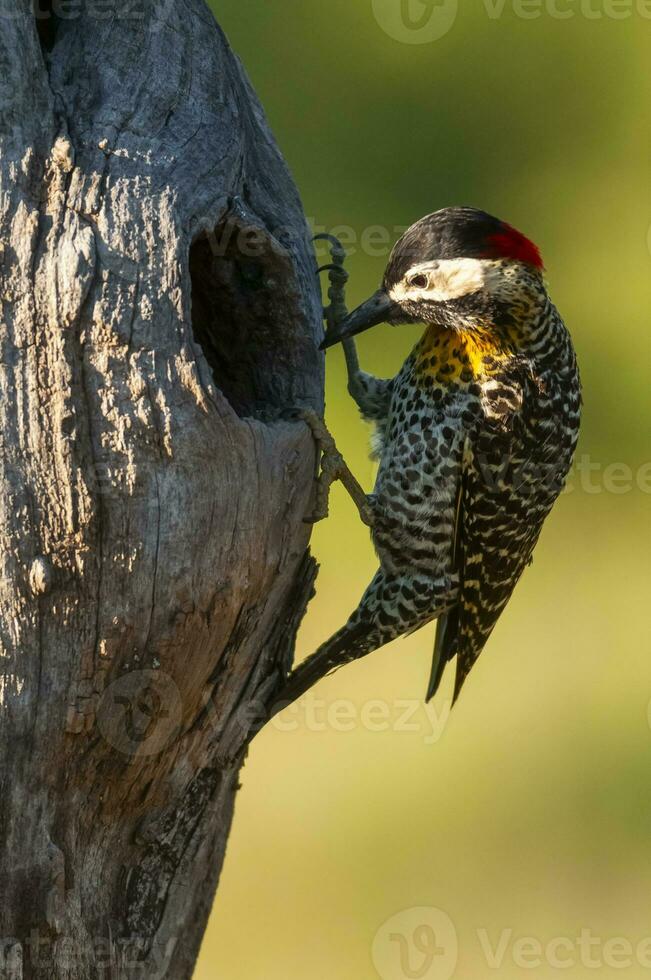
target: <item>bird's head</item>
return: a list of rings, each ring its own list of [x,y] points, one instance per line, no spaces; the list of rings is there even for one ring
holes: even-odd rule
[[[542,276],[543,264],[538,248],[516,229],[482,211],[467,207],[456,207],[441,210],[425,217],[409,228],[392,250],[381,288],[368,300],[349,315],[324,341],[323,348],[357,334],[376,324],[425,323],[463,332],[511,323],[531,308],[544,292]]]

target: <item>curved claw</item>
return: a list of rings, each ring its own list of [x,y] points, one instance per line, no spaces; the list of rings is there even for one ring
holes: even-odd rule
[[[337,239],[334,235],[327,233],[320,233],[312,237],[314,241],[324,240],[332,244],[334,248],[338,249],[343,250],[343,247],[339,239]]]
[[[339,280],[344,282],[344,283],[348,281],[349,275],[346,269],[341,265],[335,263],[331,263],[322,266],[317,269],[317,275],[319,275],[326,271],[330,272],[330,277],[331,281]]]
[[[332,255],[335,264],[342,265],[346,257],[346,252],[341,242],[335,236],[328,233],[320,233],[313,237],[313,242],[320,241],[326,241],[331,245]]]

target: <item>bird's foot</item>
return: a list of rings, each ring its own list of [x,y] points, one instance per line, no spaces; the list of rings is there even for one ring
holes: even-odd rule
[[[362,522],[371,528],[374,522],[374,515],[367,496],[347,465],[324,421],[312,410],[304,409],[297,414],[309,426],[319,451],[319,474],[317,479],[315,508],[312,515],[304,519],[308,523],[315,523],[326,518],[329,511],[329,494],[333,482],[340,480],[356,505]]]
[[[329,242],[332,261],[318,269],[318,275],[327,270],[329,277],[329,284],[328,297],[330,301],[330,305],[324,309],[324,315],[327,325],[328,333],[335,329],[348,315],[345,292],[349,276],[344,266],[346,253],[341,243],[335,236],[328,234],[319,234],[314,237],[314,241],[324,240]]]

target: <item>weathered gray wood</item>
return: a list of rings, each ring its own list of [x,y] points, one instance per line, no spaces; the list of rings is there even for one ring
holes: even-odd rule
[[[301,203],[249,83],[202,0],[83,5],[60,25],[51,54],[41,52],[30,0],[13,0],[0,8],[0,707],[2,872],[0,910],[2,977],[190,977],[222,865],[252,707],[264,705],[291,658],[295,634],[311,591],[316,569],[307,551],[315,453],[308,428],[290,417],[295,406],[323,407],[323,362],[315,344],[320,328],[320,298]]]

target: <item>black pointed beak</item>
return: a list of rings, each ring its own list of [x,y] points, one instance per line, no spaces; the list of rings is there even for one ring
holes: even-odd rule
[[[320,346],[322,350],[353,336],[373,326],[391,319],[398,311],[398,306],[390,297],[384,289],[380,289],[369,299],[355,310],[332,331],[328,334]]]

